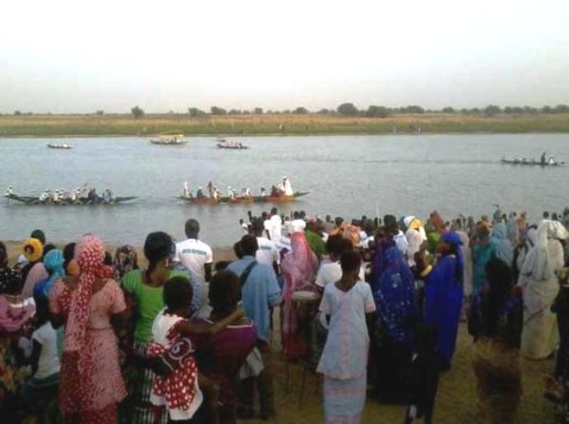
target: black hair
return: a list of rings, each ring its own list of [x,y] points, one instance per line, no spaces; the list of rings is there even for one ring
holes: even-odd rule
[[[186,277],[178,275],[167,280],[164,285],[163,294],[164,303],[170,312],[178,311],[183,309],[187,309],[190,307],[193,296],[193,289],[189,281]]]
[[[340,258],[340,262],[343,274],[358,271],[361,266],[361,257],[359,253],[353,250],[351,250],[343,253]]]
[[[42,262],[43,260],[47,254],[48,253],[52,250],[54,250],[57,248],[54,244],[48,243],[50,244],[46,244],[43,248],[43,253],[42,258]]]
[[[241,248],[244,255],[253,256],[255,256],[256,252],[258,249],[258,243],[256,237],[250,235],[247,235],[243,236],[240,242]]]
[[[63,267],[66,271],[70,262],[74,259],[75,253],[76,244],[77,243],[73,242],[66,245],[65,246],[63,250],[63,254],[64,260]]]
[[[30,237],[38,240],[44,245],[46,241],[46,239],[45,235],[43,231],[39,229],[35,229],[31,234]]]
[[[211,279],[208,297],[209,297],[209,302],[215,313],[222,315],[226,314],[234,310],[241,298],[241,282],[239,277],[233,272],[226,270],[221,270],[214,275]]]
[[[233,245],[233,249],[236,257],[239,259],[241,259],[244,255],[240,240]]]
[[[187,238],[195,235],[196,237],[200,230],[200,226],[198,221],[194,219],[188,219],[185,224],[185,231]]]
[[[340,227],[344,221],[345,220],[341,217],[336,217],[334,220],[335,225],[338,227]]]
[[[111,266],[113,265],[113,258],[111,253],[107,251],[105,251],[104,262],[103,260],[104,265]]]
[[[148,235],[145,241],[144,248],[144,254],[149,263],[147,268],[146,277],[149,278],[150,274],[156,267],[158,263],[175,253],[175,246],[171,237],[171,236],[164,232],[159,231],[157,232],[153,232]]]
[[[544,211],[543,213],[543,217],[544,219],[548,219],[549,217],[549,213],[548,211]]]

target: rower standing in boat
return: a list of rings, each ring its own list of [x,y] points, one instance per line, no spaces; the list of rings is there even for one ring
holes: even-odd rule
[[[184,181],[183,197],[188,198],[192,198],[192,197],[189,185],[187,181],[185,183]]]
[[[546,163],[546,152],[543,152],[541,156],[541,165],[545,165]]]
[[[228,188],[228,195],[229,199],[233,200],[235,197],[235,193],[233,189],[232,189],[230,185]]]
[[[289,179],[285,176],[284,175],[282,184],[284,191],[284,195],[287,196],[293,196],[293,190]]]
[[[214,187],[212,181],[209,181],[207,185],[207,189],[209,194],[209,197],[212,198],[214,197]]]

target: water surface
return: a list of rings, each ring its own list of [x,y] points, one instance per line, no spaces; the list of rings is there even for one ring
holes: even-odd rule
[[[506,210],[527,210],[532,219],[538,219],[543,210],[560,211],[568,204],[569,167],[549,168],[502,165],[499,161],[502,156],[522,156],[538,158],[544,150],[561,160],[569,161],[569,134],[530,135],[436,135],[268,137],[238,138],[251,149],[238,151],[217,149],[213,137],[194,137],[184,146],[153,146],[147,138],[95,138],[65,139],[74,149],[66,151],[47,149],[46,144],[54,139],[0,139],[0,191],[12,184],[19,195],[38,195],[45,189],[64,188],[70,190],[86,182],[100,190],[110,187],[117,196],[140,196],[134,203],[109,207],[61,207],[27,206],[0,199],[0,240],[21,240],[35,228],[43,228],[51,241],[70,241],[87,232],[98,234],[107,242],[142,245],[147,232],[163,229],[179,239],[184,237],[184,221],[191,217],[198,219],[202,227],[201,239],[217,247],[231,246],[240,236],[239,218],[246,218],[248,209],[257,215],[271,207],[267,204],[199,206],[186,204],[174,198],[181,192],[184,181],[189,181],[193,191],[212,180],[225,192],[228,185],[238,189],[248,186],[256,193],[262,185],[268,188],[285,175],[291,179],[294,189],[311,193],[295,203],[277,206],[284,213],[302,209],[311,214],[351,217],[372,216],[393,213],[397,215],[412,214],[423,217],[436,208],[448,219],[459,214],[478,216],[492,212],[494,203]]]

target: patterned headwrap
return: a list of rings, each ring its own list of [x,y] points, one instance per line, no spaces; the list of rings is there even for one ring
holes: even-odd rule
[[[129,245],[125,245],[120,247],[116,250],[113,262],[115,273],[115,279],[119,282],[123,276],[134,269],[138,269],[137,253],[133,246]]]
[[[43,246],[40,240],[34,238],[30,238],[25,241],[23,248],[23,253],[27,260],[31,263],[37,262],[42,259],[43,253]]]
[[[112,277],[113,273],[111,268],[104,265],[105,252],[103,243],[100,239],[92,235],[87,235],[78,243],[75,257],[76,257],[81,270],[78,280],[77,287],[72,294],[64,344],[64,352],[78,352],[80,361],[83,355],[90,353],[84,350],[87,328],[90,312],[89,306],[92,293],[92,288],[97,279],[101,278],[103,279]]]

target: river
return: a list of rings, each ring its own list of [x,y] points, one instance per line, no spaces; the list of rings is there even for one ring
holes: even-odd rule
[[[43,228],[49,240],[57,242],[76,240],[83,233],[95,233],[111,244],[128,243],[142,246],[147,233],[158,230],[166,231],[178,239],[184,238],[184,221],[192,216],[201,222],[201,239],[216,247],[231,246],[242,234],[238,222],[250,209],[256,215],[271,208],[270,204],[197,206],[187,204],[175,198],[182,190],[184,181],[189,181],[193,191],[212,180],[225,194],[227,186],[239,189],[248,186],[256,194],[262,185],[268,189],[285,175],[291,180],[294,190],[309,191],[308,195],[291,204],[277,205],[282,214],[304,209],[309,215],[355,217],[394,214],[398,216],[410,214],[425,218],[435,208],[447,219],[463,214],[478,217],[492,212],[494,203],[506,210],[527,211],[531,219],[538,220],[543,210],[560,211],[568,204],[569,166],[547,168],[500,164],[500,157],[522,156],[539,158],[543,150],[562,161],[569,161],[569,134],[480,135],[417,135],[369,136],[247,137],[236,138],[251,149],[231,151],[216,148],[215,139],[210,137],[193,137],[183,146],[153,146],[147,138],[130,137],[66,138],[65,142],[73,146],[73,150],[51,150],[45,145],[55,139],[0,139],[0,190],[12,185],[18,195],[38,195],[45,189],[63,188],[70,190],[87,182],[100,192],[109,186],[116,196],[139,196],[133,203],[115,206],[63,207],[28,206],[4,199],[0,200],[0,240],[22,240],[35,228]]]

